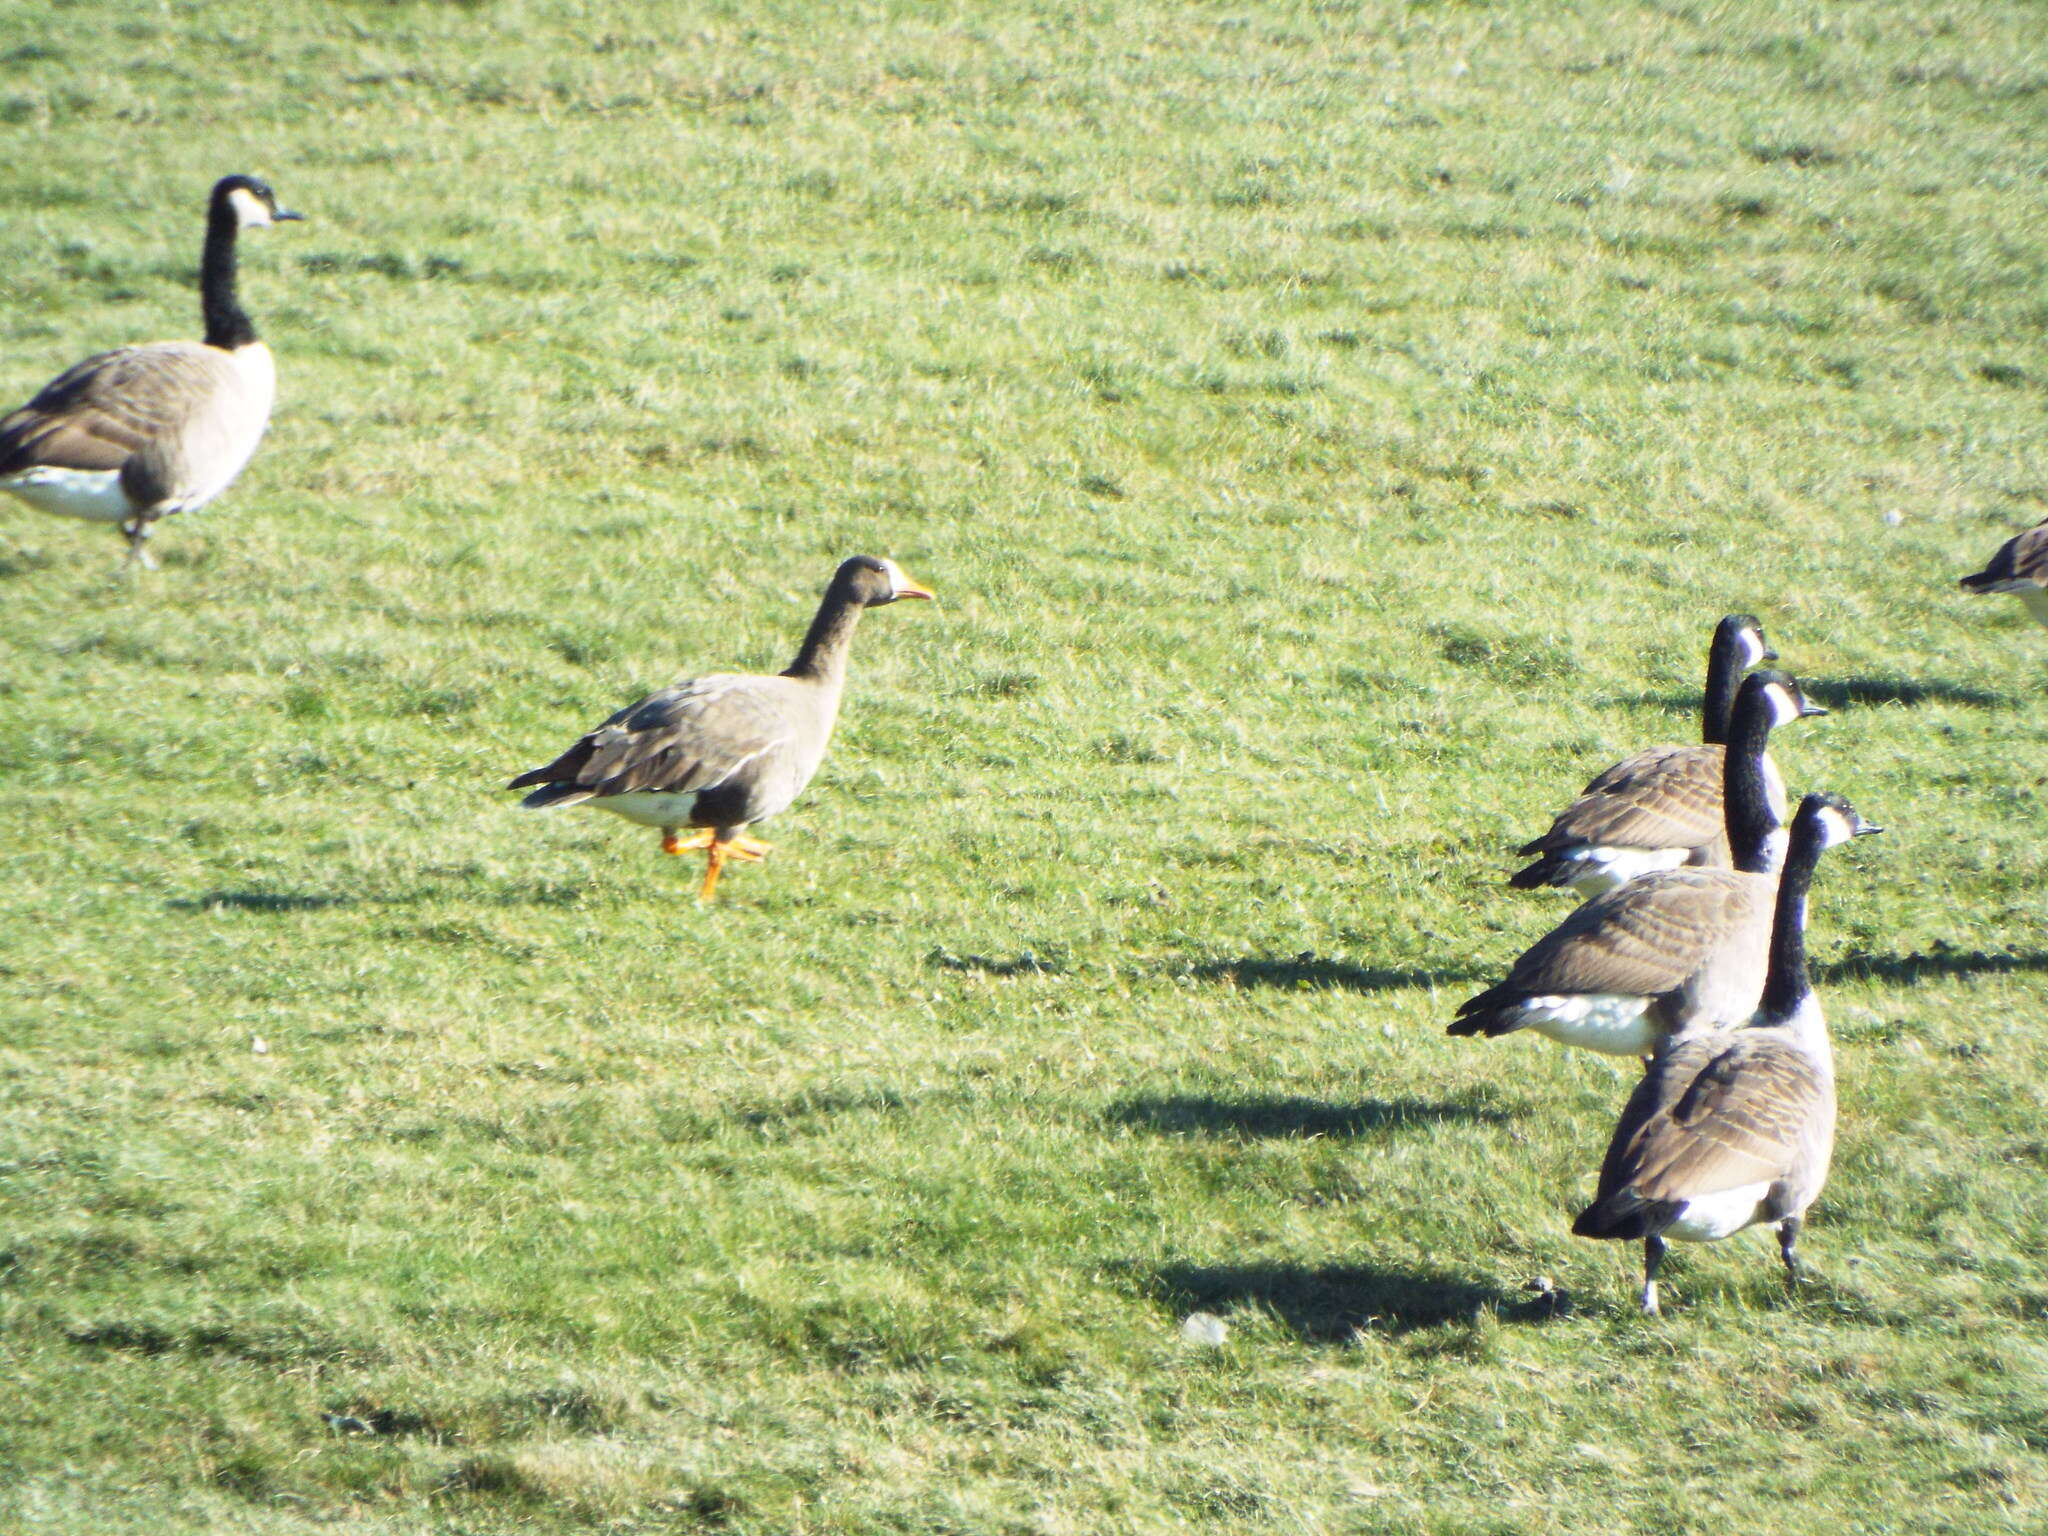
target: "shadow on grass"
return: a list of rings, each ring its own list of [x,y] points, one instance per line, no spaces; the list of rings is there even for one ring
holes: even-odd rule
[[[283,893],[216,890],[191,898],[174,898],[165,903],[170,910],[185,911],[237,910],[267,913],[314,911],[357,905],[358,897],[304,893]]]
[[[15,577],[32,574],[50,568],[54,563],[52,558],[38,551],[19,549],[0,550],[0,579],[11,579]]]
[[[1110,1121],[1173,1135],[1199,1135],[1261,1139],[1355,1138],[1448,1121],[1501,1123],[1513,1118],[1508,1111],[1472,1101],[1435,1101],[1415,1099],[1373,1100],[1344,1104],[1297,1097],[1221,1098],[1209,1095],[1168,1095],[1128,1100],[1111,1106],[1105,1114]]]
[[[1227,980],[1238,986],[1372,993],[1478,980],[1488,974],[1461,964],[1434,969],[1361,966],[1323,959],[1308,951],[1286,959],[1250,957],[1198,962],[1186,972],[1206,980]]]
[[[194,897],[170,898],[165,904],[168,909],[183,912],[232,910],[259,913],[293,913],[366,906],[388,908],[415,906],[438,900],[458,900],[470,907],[517,908],[578,906],[590,898],[590,888],[581,883],[555,882],[503,891],[480,890],[472,883],[457,882],[450,884],[433,884],[402,894],[358,895],[326,893],[213,890]]]
[[[936,946],[925,955],[925,962],[935,968],[1000,977],[1010,977],[1022,975],[1065,975],[1066,964],[1063,956],[1042,957],[1031,951],[1025,951],[1012,958],[1003,958],[981,954],[956,954],[941,946]]]
[[[1835,678],[1800,677],[1801,690],[1812,700],[1829,709],[1890,704],[1911,706],[1934,702],[1985,708],[2016,707],[2018,697],[1969,685],[1934,679],[1858,676]],[[1697,715],[1701,705],[1700,694],[1665,692],[1620,696],[1609,701],[1616,704],[1657,707]]]
[[[2048,971],[2048,953],[2034,952],[2020,954],[1967,951],[1939,946],[1932,952],[1906,955],[1886,954],[1852,954],[1813,966],[1814,980],[1824,984],[1863,979],[1909,984],[1930,978],[2039,971]]]
[[[1224,1315],[1246,1306],[1270,1312],[1306,1342],[1341,1345],[1363,1328],[1398,1333],[1472,1319],[1488,1307],[1509,1320],[1542,1320],[1554,1314],[1551,1302],[1538,1298],[1511,1297],[1494,1288],[1443,1272],[1411,1271],[1362,1265],[1311,1266],[1277,1263],[1217,1266],[1169,1265],[1150,1277],[1149,1290],[1179,1315],[1198,1310]]]
[[[1908,706],[1934,702],[1985,708],[2011,707],[2019,702],[2014,696],[1936,679],[1912,679],[1858,676],[1828,679],[1801,678],[1801,688],[1810,698],[1831,709],[1896,703]]]

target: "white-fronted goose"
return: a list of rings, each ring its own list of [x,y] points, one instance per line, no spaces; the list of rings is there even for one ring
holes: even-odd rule
[[[1724,761],[1727,781],[1722,799],[1728,844],[1737,851],[1736,869],[1684,868],[1647,875],[1590,899],[1521,956],[1501,983],[1465,1001],[1449,1034],[1496,1036],[1530,1028],[1560,1043],[1616,1055],[1648,1055],[1668,1036],[1686,1028],[1739,1022],[1753,1012],[1764,981],[1775,878],[1785,835],[1767,793],[1762,757],[1770,726],[1797,718],[1806,705],[1796,682],[1783,672],[1759,671],[1743,680]]]
[[[2048,626],[2048,521],[2043,522],[2005,542],[1981,571],[1962,577],[1959,584],[1973,594],[2011,593],[2019,598],[2034,619]]]
[[[1542,836],[1517,851],[1536,860],[1509,878],[1516,888],[1567,887],[1588,898],[1645,874],[1691,865],[1726,868],[1731,862],[1722,809],[1723,756],[1742,673],[1759,662],[1775,659],[1754,616],[1731,614],[1718,623],[1710,646],[1702,719],[1702,744],[1654,746],[1621,761],[1594,778]],[[1765,779],[1776,815],[1782,820],[1788,805],[1782,779],[1767,754],[1763,759]],[[1825,714],[1818,706],[1804,704],[1802,714]]]
[[[1836,1120],[1832,1056],[1823,1014],[1809,983],[1805,954],[1806,895],[1820,852],[1852,837],[1879,831],[1836,796],[1807,795],[1795,813],[1786,863],[1776,895],[1768,974],[1758,1012],[1746,1025],[1678,1036],[1657,1054],[1623,1110],[1602,1167],[1595,1199],[1574,1221],[1573,1232],[1584,1237],[1646,1242],[1642,1310],[1658,1313],[1657,1274],[1668,1240],[1711,1243],[1757,1223],[1775,1224],[1789,1283],[1799,1283],[1796,1241],[1805,1212],[1821,1191],[1829,1169]]]
[[[907,598],[928,599],[934,594],[908,579],[893,561],[858,555],[840,564],[791,667],[776,676],[717,674],[680,682],[621,710],[546,766],[521,774],[507,788],[538,787],[521,802],[526,809],[586,803],[661,830],[664,852],[706,851],[708,868],[699,899],[710,901],[727,858],[758,861],[770,847],[742,835],[748,826],[784,810],[805,787],[821,764],[836,721],[853,633],[863,609]],[[678,837],[683,828],[698,829],[688,839]]]
[[[120,526],[129,539],[129,558],[153,566],[143,546],[159,519],[202,506],[228,487],[252,456],[270,417],[275,395],[275,364],[236,295],[236,242],[240,230],[304,217],[278,206],[270,186],[244,174],[220,179],[211,194],[200,278],[205,334],[203,342],[175,341],[125,347],[83,360],[46,385],[30,402],[0,421],[0,487],[42,511]]]

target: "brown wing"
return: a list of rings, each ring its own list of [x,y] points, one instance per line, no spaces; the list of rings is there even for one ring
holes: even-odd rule
[[[1633,755],[1598,775],[1572,804],[1559,814],[1546,834],[1520,850],[1525,856],[1590,845],[1638,848],[1698,848],[1715,840],[1723,830],[1724,748],[1718,745],[1660,746]]]
[[[1677,1202],[1783,1178],[1833,1123],[1833,1084],[1820,1063],[1776,1031],[1740,1030],[1684,1039],[1653,1063],[1625,1110],[1603,1166],[1596,1203],[1624,1190],[1643,1202]]]
[[[52,381],[27,404],[0,421],[0,476],[40,466],[85,470],[126,469],[139,455],[153,462],[136,466],[143,483],[125,486],[138,502],[149,503],[174,493],[168,465],[155,465],[156,450],[176,445],[192,419],[214,395],[229,367],[223,354],[200,343],[170,342],[121,349],[86,359]]]
[[[1679,989],[1697,972],[1717,946],[1750,927],[1757,902],[1769,902],[1768,880],[1759,889],[1756,877],[1723,870],[1683,869],[1649,876],[1604,893],[1581,906],[1519,958],[1504,981],[1481,997],[1504,1001],[1511,997],[1579,993],[1612,993],[1656,997]]]
[[[548,798],[550,802],[642,792],[690,794],[712,788],[742,775],[757,778],[788,774],[797,753],[798,732],[791,715],[790,683],[782,678],[718,675],[696,679],[662,690],[615,714],[550,764],[517,777],[507,787],[552,786],[563,791]]]
[[[1961,585],[1975,593],[2004,592],[2048,587],[2048,520],[2002,544],[1982,571],[1961,578]]]

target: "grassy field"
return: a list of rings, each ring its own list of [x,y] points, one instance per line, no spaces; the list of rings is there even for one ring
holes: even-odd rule
[[[193,334],[200,209],[216,175],[258,171],[312,221],[251,238],[244,291],[281,364],[271,439],[228,496],[159,536],[160,574],[122,578],[109,533],[0,505],[0,1473],[0,1529],[42,1533],[819,1533],[2036,1531],[2048,1500],[2046,635],[1953,581],[2048,506],[2048,36],[2033,5],[869,5],[74,1],[0,11],[0,398],[116,342]],[[1805,1244],[1817,1283],[1788,1301],[1763,1235],[1674,1256],[1661,1322],[1634,1313],[1637,1250],[1568,1237],[1632,1069],[1528,1040],[1448,1041],[1448,1015],[1564,910],[1503,888],[1511,847],[1623,750],[1691,735],[1707,631],[1747,609],[1833,714],[1779,738],[1793,785],[1836,789],[1892,831],[1822,866],[1814,943],[1843,1078],[1839,1161]],[[528,816],[495,787],[637,694],[693,669],[782,666],[840,555],[890,554],[943,598],[868,618],[835,756],[711,910],[649,832],[589,812]],[[1194,1311],[1228,1324],[1220,1347],[1183,1337]]]

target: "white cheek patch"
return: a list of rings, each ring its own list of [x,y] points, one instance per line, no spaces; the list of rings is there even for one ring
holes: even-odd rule
[[[229,192],[229,203],[236,211],[239,227],[245,228],[265,226],[272,224],[272,216],[262,200],[245,188],[238,187]]]
[[[1774,707],[1774,725],[1782,726],[1800,718],[1801,706],[1788,689],[1773,683],[1768,690]]]
[[[1767,649],[1760,635],[1753,631],[1743,631],[1740,636],[1745,654],[1744,668],[1754,667],[1762,659]]]
[[[1835,807],[1823,807],[1820,813],[1824,836],[1823,847],[1833,847],[1850,840],[1857,834],[1850,819]]]

